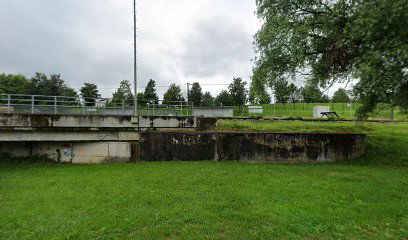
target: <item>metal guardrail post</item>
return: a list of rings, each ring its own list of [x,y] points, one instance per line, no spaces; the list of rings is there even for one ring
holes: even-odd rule
[[[8,109],[8,113],[11,113],[11,96],[9,95],[7,95],[8,99],[8,104],[7,105]]]
[[[57,114],[57,98],[55,95],[54,100],[54,114]]]
[[[85,115],[85,108],[86,100],[85,100],[82,106],[82,115]]]
[[[34,114],[34,106],[35,102],[34,99],[35,101],[35,96],[31,96],[31,114]]]
[[[153,102],[153,116],[155,116],[155,102]]]

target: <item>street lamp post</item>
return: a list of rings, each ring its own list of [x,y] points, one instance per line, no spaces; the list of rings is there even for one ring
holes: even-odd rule
[[[136,4],[136,0],[133,0],[133,4],[134,22],[134,115],[137,116],[138,116],[138,101],[137,97],[138,93],[137,74],[137,19]]]

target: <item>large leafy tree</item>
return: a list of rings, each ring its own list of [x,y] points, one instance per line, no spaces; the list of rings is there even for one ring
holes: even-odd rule
[[[202,89],[199,83],[195,82],[197,83],[193,83],[192,87],[188,94],[189,102],[191,102],[196,106],[201,106],[202,104],[203,98],[203,94]]]
[[[4,74],[0,74],[0,93],[5,94],[29,94],[30,84],[30,80],[26,77],[24,75]]]
[[[36,73],[34,77],[31,78],[28,94],[37,95],[56,96],[60,96],[77,97],[78,95],[76,91],[68,86],[62,78],[60,74],[51,74],[49,78],[46,74],[40,73]]]
[[[83,87],[80,89],[81,95],[84,100],[85,101],[87,106],[94,106],[96,102],[96,99],[101,97],[101,94],[100,96],[99,91],[96,84],[89,83],[85,83]]]
[[[408,40],[408,1],[404,0],[256,0],[258,16],[264,23],[261,29],[256,35],[255,39],[257,52],[255,63],[253,81],[259,88],[272,85],[276,80],[294,77],[300,72],[305,75],[307,80],[311,83],[323,86],[329,86],[336,82],[354,79],[358,80],[356,91],[363,102],[362,115],[373,109],[380,102],[389,102],[395,105],[405,106],[408,93]]]
[[[233,106],[234,104],[232,100],[232,96],[231,95],[228,91],[224,90],[215,98],[215,105],[218,106]]]
[[[183,98],[181,87],[175,84],[171,84],[169,88],[164,95],[163,104],[169,104],[167,105],[174,104],[174,102],[185,101],[184,96]]]
[[[203,96],[203,98],[202,105],[206,107],[213,107],[215,103],[215,99],[214,98],[211,94],[210,92],[205,92]]]
[[[121,105],[123,102],[124,100],[125,105],[130,106],[134,106],[134,95],[131,89],[131,85],[129,81],[127,80],[123,80],[122,82],[121,80],[120,86],[113,94],[112,98],[114,103],[117,104]]]
[[[348,93],[345,89],[341,88],[334,93],[332,100],[332,102],[337,103],[347,103],[351,101],[351,99]]]
[[[232,84],[230,84],[229,89],[229,93],[231,97],[232,105],[237,106],[242,106],[246,104],[248,99],[248,92],[246,88],[246,84],[248,84],[241,78],[234,78]]]
[[[145,101],[150,102],[148,103],[153,103],[157,104],[159,100],[156,89],[156,82],[152,79],[151,78],[145,88],[144,95]]]

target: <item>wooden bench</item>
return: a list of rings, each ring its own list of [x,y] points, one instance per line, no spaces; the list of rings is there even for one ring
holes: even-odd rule
[[[340,116],[336,113],[338,112],[323,112],[321,113],[322,117],[328,117],[326,118],[335,117],[340,118]]]

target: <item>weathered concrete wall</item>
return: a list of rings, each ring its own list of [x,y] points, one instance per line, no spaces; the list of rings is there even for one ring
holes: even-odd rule
[[[185,128],[190,129],[194,129],[197,125],[197,119],[194,117],[143,117],[121,116],[98,116],[86,115],[88,116],[78,115],[73,116],[65,115],[40,115],[18,114],[0,114],[0,129],[16,129],[21,128],[26,129],[30,128],[37,129],[65,129],[70,128],[79,129],[77,128],[86,129],[104,129],[108,128],[115,129],[138,130],[167,129]]]
[[[130,116],[85,116],[77,115],[79,116],[51,115],[40,115],[18,114],[0,114],[0,127],[3,128],[137,128],[137,121]]]
[[[57,162],[64,162],[77,164],[84,163],[88,164],[99,163],[128,162],[132,161],[132,147],[135,144],[131,142],[75,142],[71,143],[67,142],[0,142],[0,155],[8,155],[14,157],[41,156],[45,156]]]
[[[195,107],[193,110],[193,116],[200,117],[233,117],[233,107]]]
[[[0,129],[0,142],[42,142],[40,141],[49,142],[71,142],[75,141],[79,142],[90,141],[138,141],[139,139],[139,132],[135,131],[123,131],[111,129],[109,130],[62,130],[58,129],[54,130],[50,129],[50,130],[3,130]]]
[[[294,133],[211,133],[205,132],[187,133],[179,132],[180,133],[171,132],[165,133],[153,132],[141,133],[141,139],[138,145],[138,155],[134,158],[143,161],[197,161],[204,160],[227,161],[231,160],[238,161],[302,163],[340,162],[350,160],[364,154],[365,148],[365,136],[357,134],[324,134]]]
[[[193,129],[197,127],[197,119],[194,117],[182,117],[170,116],[172,117],[166,116],[153,116],[149,117],[140,117],[138,127],[142,130],[150,130],[163,129],[165,128],[170,129],[185,128],[189,129]]]

